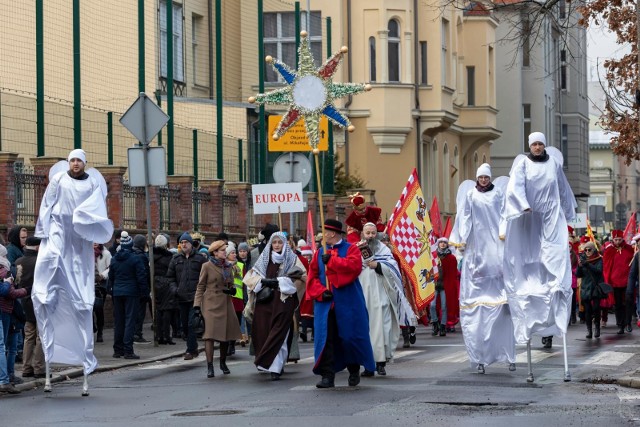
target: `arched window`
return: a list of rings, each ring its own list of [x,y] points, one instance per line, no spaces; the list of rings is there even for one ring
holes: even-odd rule
[[[433,168],[432,166],[433,174],[433,189],[434,187],[433,196],[439,196],[440,192],[439,177],[440,179],[440,170],[439,166],[441,162],[438,156],[438,148],[436,139],[433,139],[433,157],[432,155],[433,163]]]
[[[484,154],[483,157],[483,163],[487,163],[486,154]]]
[[[478,153],[476,152],[474,152],[473,163],[474,161],[474,171],[476,171],[479,166],[478,161]]]
[[[389,82],[400,82],[400,27],[398,22],[394,19],[393,19],[388,22],[388,70]]]
[[[373,36],[369,38],[369,43],[370,65],[370,79],[368,79],[372,82],[376,82],[376,43],[375,36],[374,38]]]
[[[459,168],[460,168],[459,163],[459,152],[457,144],[454,148],[453,167],[456,169],[452,169],[451,173],[454,174],[453,179],[454,189],[457,189],[459,185],[459,179],[460,175]],[[455,175],[454,173],[455,170]]]
[[[443,197],[444,207],[446,211],[449,211],[450,195],[450,156],[448,146],[445,142],[443,149],[443,163],[442,161],[443,168],[442,172],[443,184]]]

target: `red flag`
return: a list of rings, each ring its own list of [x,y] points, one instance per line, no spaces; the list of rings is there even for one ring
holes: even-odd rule
[[[634,234],[637,227],[636,220],[636,212],[633,212],[630,217],[628,222],[625,228],[623,234],[623,240],[629,244],[633,243],[632,242],[632,238],[633,238],[635,234]]]
[[[317,248],[315,239],[315,235],[312,218],[312,214],[310,210],[308,212],[306,235],[307,244],[310,245],[314,253],[316,252]]]
[[[440,211],[438,205],[437,198],[434,196],[432,204],[429,213],[430,218],[434,235],[439,238],[443,235],[442,232]]]
[[[443,230],[443,236],[447,238],[448,239],[452,231],[452,226],[453,226],[451,222],[451,217],[448,216]]]

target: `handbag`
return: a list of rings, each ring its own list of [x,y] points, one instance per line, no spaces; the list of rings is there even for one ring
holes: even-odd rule
[[[200,311],[193,311],[192,316],[189,323],[189,327],[193,330],[196,336],[202,336],[204,332],[205,328],[205,323],[203,315]]]
[[[271,287],[263,286],[260,291],[256,294],[256,303],[260,304],[264,304],[269,302],[273,299],[274,291]]]
[[[592,299],[599,299],[601,300],[607,298],[608,294],[612,292],[613,290],[612,286],[603,281],[595,284],[593,288],[591,293]],[[595,278],[590,270],[586,269],[594,282]]]

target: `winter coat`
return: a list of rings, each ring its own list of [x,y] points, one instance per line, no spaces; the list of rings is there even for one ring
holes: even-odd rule
[[[13,226],[9,231],[7,236],[9,243],[6,247],[7,251],[7,255],[6,256],[10,263],[11,267],[10,271],[13,276],[16,277],[15,263],[17,259],[23,256],[23,252],[22,247],[20,240],[20,231],[25,227],[19,226]]]
[[[596,285],[604,281],[603,272],[603,263],[602,259],[599,255],[598,258],[586,262],[581,265],[579,265],[576,271],[576,276],[582,279],[580,287],[580,300],[587,301],[594,299],[592,296]]]
[[[15,282],[17,288],[22,288],[27,289],[28,295],[21,300],[24,312],[26,317],[26,321],[34,324],[37,322],[33,307],[33,303],[30,296],[31,289],[33,284],[35,265],[38,253],[36,250],[25,249],[24,256],[16,260],[16,270],[17,272]]]
[[[203,339],[212,339],[218,341],[231,341],[241,339],[241,333],[237,317],[234,310],[231,296],[223,293],[222,290],[226,288],[234,288],[232,266],[228,265],[229,270],[225,279],[222,267],[215,265],[212,261],[208,261],[202,267],[194,298],[194,307],[200,307],[205,323],[205,330],[203,335]]]
[[[170,310],[177,309],[178,306],[175,295],[171,292],[170,281],[167,274],[171,261],[173,257],[173,253],[164,248],[155,247],[153,251],[154,261],[154,287],[156,302],[156,308],[159,310]]]
[[[184,253],[178,253],[172,259],[167,272],[167,276],[169,280],[172,292],[178,296],[178,302],[193,302],[201,271],[203,264],[207,262],[207,258],[203,255],[198,253],[186,257]]]
[[[150,294],[150,285],[151,287],[150,279],[151,275],[150,274],[150,266],[148,254],[144,250],[136,247],[135,242],[132,250],[133,254],[141,258],[144,264],[146,270],[147,280],[146,285],[147,293],[140,297],[144,299],[149,299]]]
[[[147,266],[146,267],[142,257],[138,256],[128,249],[120,249],[112,259],[109,270],[108,289],[109,293],[114,297],[125,296],[134,296],[141,297],[149,294]]]

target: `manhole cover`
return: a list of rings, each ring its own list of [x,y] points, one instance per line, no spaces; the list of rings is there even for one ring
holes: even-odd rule
[[[243,413],[245,411],[237,410],[204,410],[202,411],[197,411],[181,412],[173,414],[172,416],[181,417],[190,417],[195,416],[199,417],[210,416],[218,416],[235,415]]]

